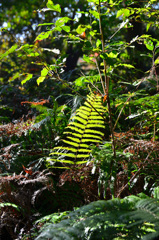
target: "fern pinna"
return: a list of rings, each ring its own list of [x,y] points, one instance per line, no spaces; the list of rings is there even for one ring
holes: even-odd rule
[[[52,153],[53,157],[50,161],[54,161],[63,163],[68,164],[81,164],[87,162],[85,159],[89,157],[91,150],[90,144],[100,143],[104,134],[102,131],[103,128],[105,128],[104,123],[103,112],[104,114],[105,109],[102,104],[101,97],[92,93],[87,96],[87,100],[85,101],[84,105],[79,108],[76,112],[76,114],[71,120],[71,121],[65,129],[64,135],[64,139],[62,141],[64,146],[59,146],[54,148]]]

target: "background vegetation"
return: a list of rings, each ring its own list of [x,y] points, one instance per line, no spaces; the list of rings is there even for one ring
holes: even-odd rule
[[[1,239],[124,239],[159,239],[159,215],[158,211],[159,203],[159,192],[158,188],[159,174],[159,96],[158,92],[159,88],[158,80],[159,70],[159,5],[157,0],[135,1],[88,0],[48,1],[27,0],[23,2],[16,0],[6,1],[0,4],[1,31],[0,36],[0,105],[0,235]]]

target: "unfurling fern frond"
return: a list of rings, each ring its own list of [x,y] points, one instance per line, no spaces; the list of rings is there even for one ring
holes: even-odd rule
[[[65,136],[63,140],[64,146],[56,147],[53,150],[53,158],[51,161],[61,162],[71,164],[81,164],[86,162],[85,159],[89,157],[91,150],[90,145],[93,144],[100,143],[104,134],[101,130],[105,128],[103,114],[105,110],[102,104],[101,100],[101,96],[92,94],[87,96],[87,100],[85,101],[84,106],[81,106],[77,111],[76,115],[72,119],[72,120],[65,129],[64,136]]]

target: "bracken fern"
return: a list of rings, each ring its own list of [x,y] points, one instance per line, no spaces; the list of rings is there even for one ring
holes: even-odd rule
[[[103,114],[105,110],[102,104],[101,97],[92,93],[87,96],[87,100],[85,101],[84,105],[80,107],[77,111],[75,116],[71,120],[71,121],[65,129],[63,142],[63,146],[59,146],[54,148],[52,153],[53,157],[50,161],[61,162],[67,164],[81,164],[87,162],[86,159],[90,156],[91,149],[90,145],[100,143],[104,134],[102,129],[105,129]]]
[[[123,240],[121,239],[130,240],[140,239],[145,240],[154,240],[158,239],[159,235],[159,206],[158,199],[152,199],[147,196],[143,194],[140,194],[140,197],[136,196],[129,196],[123,199],[115,199],[106,201],[102,200],[91,203],[76,210],[71,212],[67,215],[64,216],[62,220],[56,223],[45,224],[41,230],[41,232],[35,240],[46,240],[44,239],[57,240],[67,239],[78,240],[76,239],[83,240]]]

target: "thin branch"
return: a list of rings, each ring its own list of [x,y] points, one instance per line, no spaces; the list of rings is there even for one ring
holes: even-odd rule
[[[105,89],[102,76],[101,72],[97,58],[98,57],[93,56],[95,57],[95,61],[96,67],[98,71],[100,78],[103,90],[103,91],[105,95]],[[90,35],[90,42],[93,48],[92,38]],[[90,25],[92,25],[91,18],[91,14],[90,17]],[[103,95],[102,93],[101,95]]]
[[[102,80],[102,82],[103,90],[104,90],[104,94],[107,95],[109,91],[109,80],[107,76],[107,66],[106,61],[107,60],[103,59],[104,69],[105,82],[106,90],[104,86],[103,85],[104,85]],[[101,20],[101,15],[100,10],[101,6],[100,4],[100,0],[99,0],[99,4],[97,8],[99,16],[99,28],[101,37],[102,47],[102,53],[104,53],[104,39],[102,27]]]
[[[107,66],[106,61],[107,60],[103,59],[104,69],[105,82],[106,90],[104,87],[104,93],[107,97],[108,110],[109,114],[109,124],[112,137],[112,146],[115,159],[116,158],[115,141],[113,130],[112,119],[110,103],[109,94],[109,79],[107,75]],[[97,7],[98,12],[99,16],[99,26],[101,38],[102,46],[102,53],[104,53],[104,37],[102,28],[101,19],[101,14],[100,10],[101,6],[100,0],[99,1],[99,5]],[[111,163],[111,170],[113,166],[113,160]],[[103,84],[103,81],[102,82]]]
[[[89,83],[99,92],[101,96],[103,96],[102,92],[98,89],[100,88],[97,88],[88,78]],[[81,71],[81,74],[85,77],[87,76]]]
[[[124,108],[127,103],[128,101],[129,103],[129,101],[133,95],[129,96],[129,97],[124,104],[121,110],[120,111],[119,115],[118,115],[117,119],[113,128],[113,132],[114,131],[118,122],[122,112]]]

